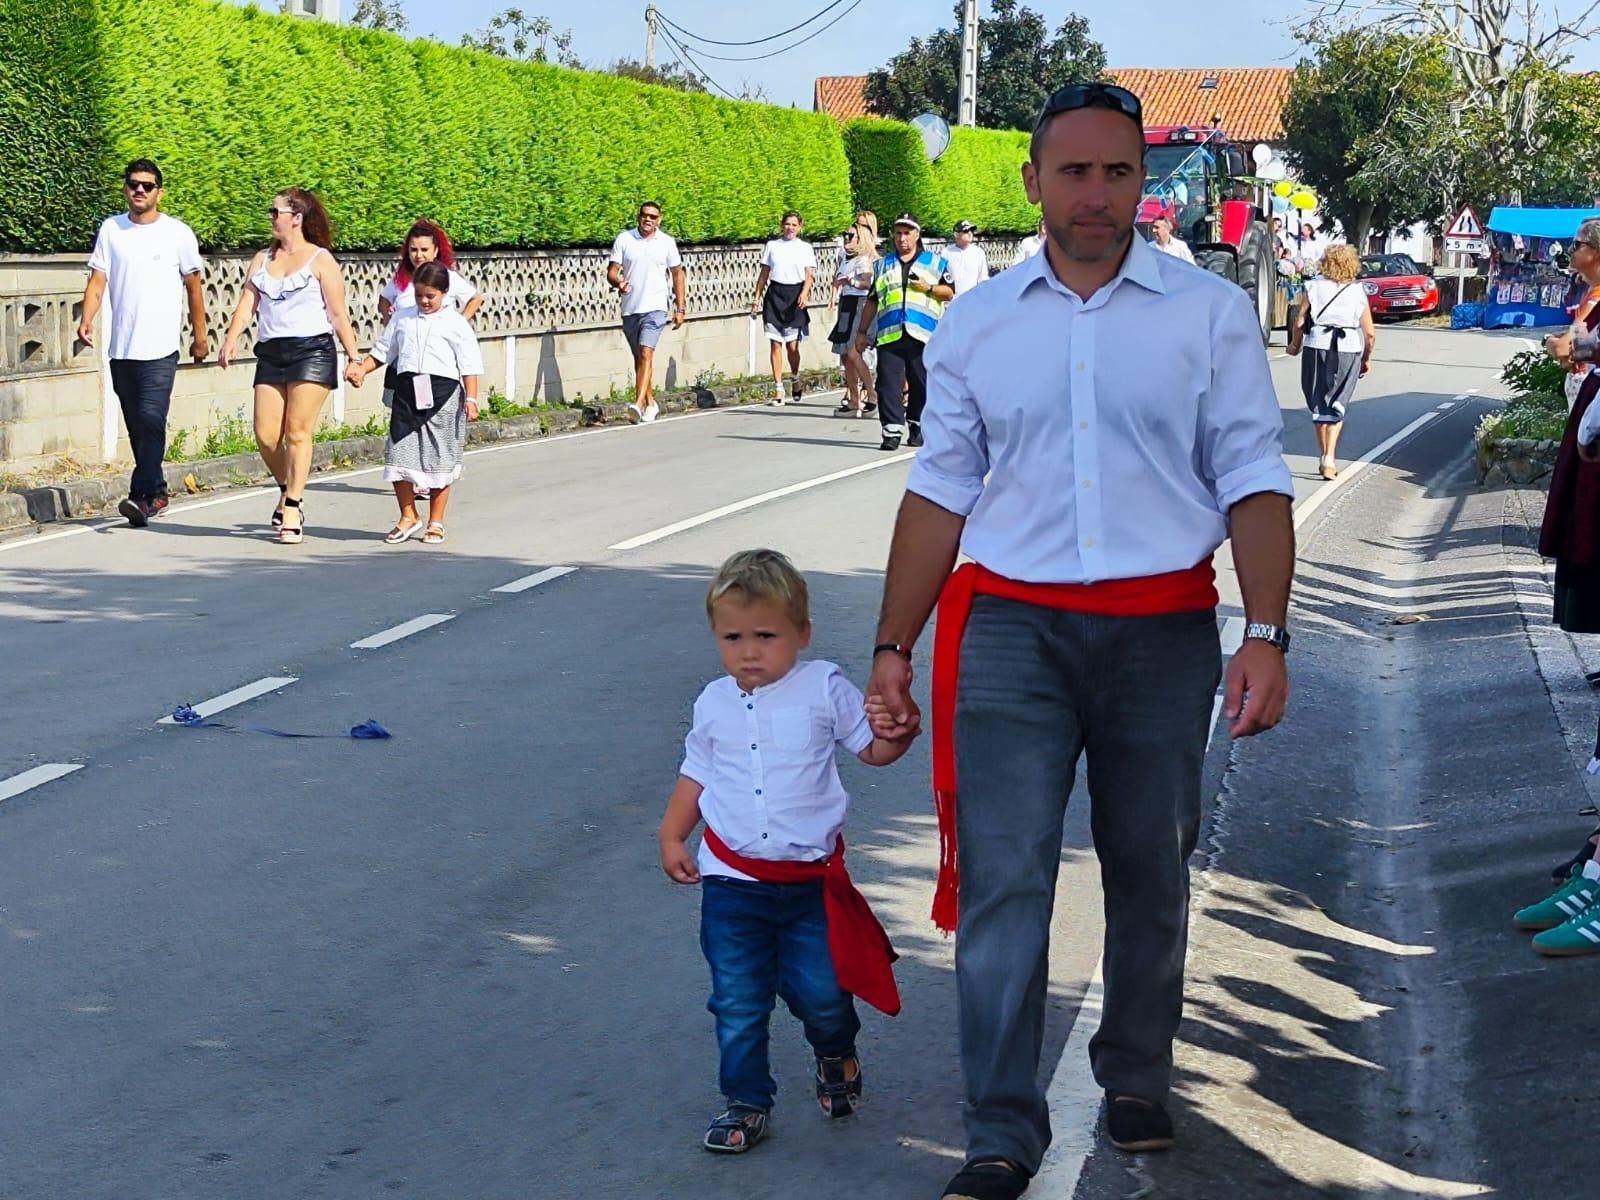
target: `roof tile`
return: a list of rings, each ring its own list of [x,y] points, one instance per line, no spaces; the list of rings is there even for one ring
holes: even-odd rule
[[[814,111],[828,113],[840,122],[869,115],[865,93],[867,77],[863,76],[825,76],[816,78],[814,85]]]
[[[1147,124],[1208,126],[1220,115],[1222,130],[1233,140],[1241,143],[1281,141],[1284,136],[1281,117],[1293,74],[1292,67],[1254,67],[1250,68],[1127,68],[1109,72],[1116,82],[1141,97]],[[1213,87],[1201,86],[1208,80],[1216,81]]]

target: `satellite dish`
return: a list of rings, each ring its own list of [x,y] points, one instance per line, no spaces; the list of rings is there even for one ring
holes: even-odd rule
[[[937,161],[948,148],[951,138],[950,126],[943,118],[933,113],[923,113],[912,119],[910,123],[921,135],[925,151],[930,161]]]
[[[1273,159],[1273,153],[1270,147],[1263,143],[1259,143],[1252,149],[1252,159],[1258,168],[1264,167]]]

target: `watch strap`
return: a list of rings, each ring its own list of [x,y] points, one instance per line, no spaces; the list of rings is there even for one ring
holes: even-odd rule
[[[910,648],[896,642],[879,643],[873,648],[872,657],[876,658],[878,654],[885,652],[894,652],[909,660],[911,656]]]

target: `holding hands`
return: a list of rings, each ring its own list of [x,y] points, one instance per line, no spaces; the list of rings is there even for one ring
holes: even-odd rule
[[[360,362],[351,362],[346,368],[344,379],[357,389],[361,387],[368,372]]]

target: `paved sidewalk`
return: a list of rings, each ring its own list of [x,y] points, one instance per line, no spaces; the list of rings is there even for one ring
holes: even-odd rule
[[[1310,1196],[1443,1197],[1490,1195],[1539,1200],[1578,1192],[1589,1173],[1585,1131],[1600,1119],[1600,1088],[1575,1069],[1592,1030],[1592,984],[1600,960],[1541,960],[1509,922],[1513,910],[1550,892],[1550,867],[1573,852],[1592,825],[1577,812],[1589,799],[1567,732],[1587,762],[1596,705],[1565,636],[1549,631],[1548,582],[1527,538],[1543,506],[1537,490],[1478,491],[1465,457],[1451,453],[1474,414],[1465,408],[1356,481],[1306,533],[1301,549],[1290,718],[1276,734],[1234,747],[1197,872],[1187,1006],[1174,1102],[1181,1144],[1172,1154],[1128,1157],[1105,1148],[1089,1163],[1077,1196],[1252,1200]]]

